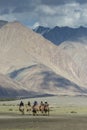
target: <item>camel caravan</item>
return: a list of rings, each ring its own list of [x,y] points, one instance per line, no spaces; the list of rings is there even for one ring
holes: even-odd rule
[[[27,112],[31,115],[32,113],[35,117],[35,115],[41,115],[39,114],[44,115],[48,115],[49,117],[49,104],[46,102],[41,101],[39,105],[37,101],[34,101],[33,105],[31,105],[30,100],[27,104],[23,105],[25,104],[21,101],[19,105],[19,110],[23,116],[25,113],[26,112]]]

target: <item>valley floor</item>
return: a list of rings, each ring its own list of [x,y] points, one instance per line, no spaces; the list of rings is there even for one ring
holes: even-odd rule
[[[24,115],[19,116],[19,115],[12,116],[10,115],[11,116],[7,115],[1,115],[0,118],[0,130],[86,130],[87,128],[87,116],[69,116],[71,115],[65,116],[55,116],[43,117],[41,116],[37,117],[38,116],[35,117],[26,115],[22,116]]]

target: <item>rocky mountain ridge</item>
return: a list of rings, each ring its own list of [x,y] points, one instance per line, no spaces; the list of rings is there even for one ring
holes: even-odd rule
[[[69,41],[73,41],[74,42],[79,41],[83,41],[87,36],[87,28],[85,27],[72,28],[68,27],[61,27],[55,26],[54,28],[50,28],[41,26],[38,26],[38,27],[34,29],[34,31],[42,35],[43,37],[52,42],[56,45],[60,45],[62,42]]]

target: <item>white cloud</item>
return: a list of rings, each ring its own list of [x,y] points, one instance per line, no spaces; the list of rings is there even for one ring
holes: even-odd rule
[[[53,10],[50,6],[44,5],[40,5],[37,9],[37,11],[41,10],[41,13],[45,15],[45,14],[48,15],[53,15],[57,12],[54,11],[56,11],[53,7]]]
[[[73,2],[75,3],[71,3],[58,6],[52,6],[42,5],[37,8],[37,11],[39,15],[39,22],[41,25],[48,26],[52,27],[57,25],[58,26],[68,26],[72,27],[85,26],[87,23],[87,4],[84,4],[82,5],[78,3]]]
[[[14,14],[9,14],[11,15],[7,14],[5,15],[0,15],[0,19],[2,20],[9,21],[9,22],[17,20],[18,19],[14,16],[12,15]]]

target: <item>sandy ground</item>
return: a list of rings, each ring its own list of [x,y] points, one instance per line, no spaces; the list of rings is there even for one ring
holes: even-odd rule
[[[0,102],[0,130],[87,130],[87,97],[70,97],[64,96],[66,97],[59,96],[57,97],[50,97],[35,99],[30,99],[24,100],[22,101],[26,104],[28,100],[30,100],[32,104],[36,99],[39,103],[41,100],[43,101],[47,100],[49,103],[51,107],[50,110],[50,116],[40,116],[42,115],[35,116],[29,115],[29,114],[25,112],[25,115],[21,115],[18,108],[19,108],[17,104],[19,104],[20,101],[16,100],[18,101],[2,102]]]
[[[0,117],[0,130],[86,130],[87,128],[87,116],[82,116],[70,115],[66,116],[68,115],[64,116],[66,115],[62,116],[63,115],[57,116],[37,116],[21,115],[8,115],[4,114],[6,115],[1,114]]]

